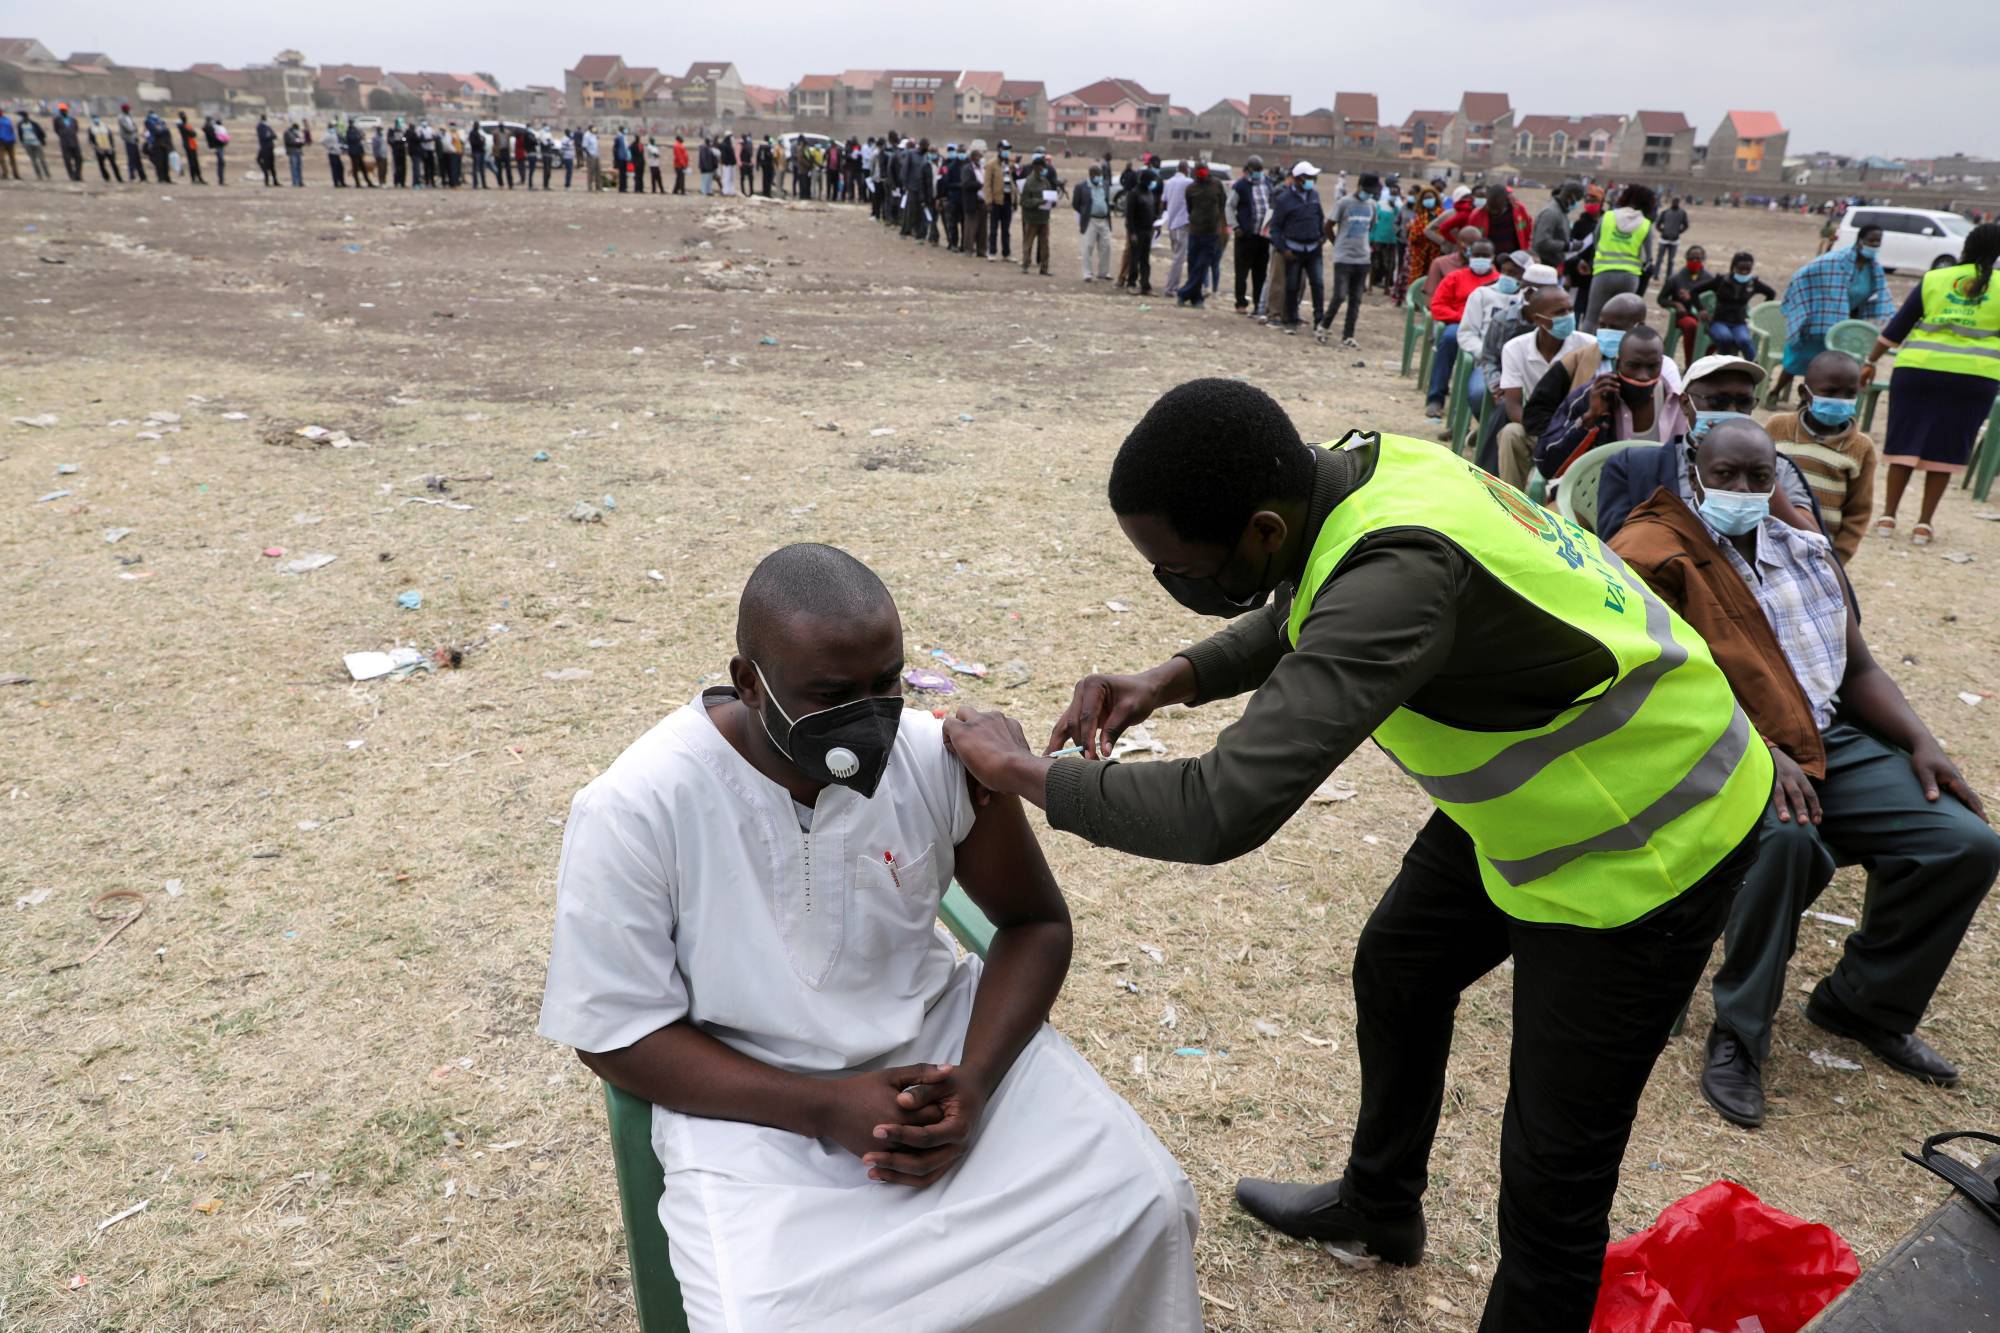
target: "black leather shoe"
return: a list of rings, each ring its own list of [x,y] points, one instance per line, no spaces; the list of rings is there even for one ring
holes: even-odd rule
[[[1760,1071],[1748,1050],[1734,1034],[1720,1028],[1713,1028],[1708,1038],[1706,1063],[1700,1081],[1701,1094],[1711,1107],[1726,1120],[1745,1128],[1757,1128],[1765,1121],[1766,1107]]]
[[[1823,981],[1810,996],[1805,1008],[1807,1019],[1825,1031],[1857,1041],[1885,1063],[1898,1071],[1924,1082],[1943,1087],[1955,1087],[1959,1079],[1959,1071],[1917,1035],[1890,1032],[1872,1026],[1853,1016],[1827,995]]]
[[[1349,1265],[1369,1267],[1384,1263],[1399,1266],[1413,1266],[1421,1259],[1427,1231],[1420,1211],[1401,1218],[1367,1217],[1341,1201],[1341,1180],[1311,1186],[1244,1177],[1236,1186],[1236,1202],[1254,1217],[1289,1236],[1321,1243],[1332,1256]]]

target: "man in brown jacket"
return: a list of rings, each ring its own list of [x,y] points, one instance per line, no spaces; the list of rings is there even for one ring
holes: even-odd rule
[[[1755,862],[1738,891],[1725,933],[1725,956],[1713,984],[1716,1015],[1700,1089],[1720,1115],[1746,1128],[1761,1124],[1765,1110],[1762,1075],[1802,912],[1814,902],[1840,864],[1864,864],[1869,871],[1861,925],[1848,939],[1842,959],[1812,993],[1804,1013],[1818,1027],[1858,1041],[1893,1068],[1926,1082],[1951,1087],[1959,1072],[1913,1032],[2000,868],[2000,839],[1985,824],[1982,803],[1866,648],[1829,542],[1777,487],[1777,452],[1765,429],[1747,418],[1725,421],[1708,432],[1694,451],[1691,507],[1664,486],[1631,513],[1609,544],[1705,640],[1777,764],[1776,786]]]

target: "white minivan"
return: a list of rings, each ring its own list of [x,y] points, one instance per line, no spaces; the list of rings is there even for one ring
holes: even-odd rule
[[[1843,217],[1835,239],[1835,247],[1853,246],[1861,229],[1877,225],[1884,230],[1879,261],[1888,272],[1911,271],[1921,273],[1928,270],[1941,258],[1957,263],[1964,239],[1973,225],[1963,217],[1946,211],[1912,207],[1851,207]]]

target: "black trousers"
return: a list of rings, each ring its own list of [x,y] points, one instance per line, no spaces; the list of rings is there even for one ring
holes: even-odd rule
[[[127,172],[133,182],[142,182],[146,179],[144,170],[142,166],[140,150],[136,140],[126,140],[125,145]]]
[[[407,156],[407,150],[400,142],[392,146],[393,182],[395,188],[402,188],[406,186]]]
[[[1346,307],[1343,337],[1352,339],[1369,273],[1369,265],[1364,263],[1334,263],[1333,268],[1333,284],[1324,320],[1325,326],[1330,330],[1344,303]]]
[[[1234,239],[1235,307],[1240,310],[1254,307],[1259,301],[1266,281],[1270,255],[1270,243],[1268,238],[1238,230]]]
[[[683,196],[686,192],[686,168],[676,167],[674,185],[671,193]]]
[[[1321,247],[1308,252],[1293,252],[1287,267],[1285,298],[1283,307],[1284,323],[1290,327],[1300,324],[1299,311],[1305,284],[1309,282],[1312,296],[1312,322],[1316,327],[1323,318],[1324,296]]]
[[[1696,985],[1729,913],[1734,891],[1757,852],[1756,828],[1701,881],[1640,922],[1614,931],[1531,925],[1502,914],[1485,893],[1469,837],[1440,812],[1421,830],[1358,940],[1353,971],[1363,1094],[1342,1193],[1368,1212],[1404,1216],[1419,1209],[1442,1105],[1454,1014],[1462,991],[1510,956],[1515,959],[1510,1084],[1501,1128],[1501,1186],[1497,1212],[1500,1254],[1480,1327],[1483,1333],[1585,1333],[1591,1322],[1608,1235],[1608,1216],[1638,1101],[1672,1025]]]
[[[767,198],[772,197],[773,191],[775,168],[775,163],[765,165],[760,168],[762,180],[762,195]]]
[[[987,249],[988,254],[997,252],[1004,258],[1011,258],[1011,229],[1014,207],[1011,203],[997,202],[989,205],[988,212],[989,233]]]
[[[109,150],[94,150],[96,164],[103,180],[107,182],[116,181],[122,184],[123,176],[115,153]]]

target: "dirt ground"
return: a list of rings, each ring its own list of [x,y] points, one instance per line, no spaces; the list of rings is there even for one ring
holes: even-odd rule
[[[47,1328],[565,1328],[630,1326],[632,1313],[600,1093],[572,1054],[535,1036],[562,823],[571,793],[726,665],[737,589],[760,554],[793,539],[836,541],[874,565],[898,596],[911,648],[1027,665],[1026,683],[965,682],[961,694],[1046,730],[1080,673],[1153,664],[1205,630],[1159,591],[1109,520],[1102,485],[1117,443],[1158,392],[1193,375],[1242,375],[1279,396],[1309,439],[1362,427],[1423,432],[1420,394],[1396,372],[1402,316],[1371,296],[1356,353],[1078,281],[1076,230],[1059,215],[1052,278],[901,243],[853,209],[664,198],[266,190],[13,188],[0,195],[5,280],[0,290],[0,418],[55,416],[51,426],[0,425],[1,679],[0,783],[0,1326]],[[1412,1272],[1357,1273],[1253,1225],[1230,1202],[1241,1173],[1320,1177],[1339,1170],[1358,1095],[1348,969],[1354,937],[1427,806],[1372,749],[1340,771],[1353,799],[1309,806],[1265,849],[1215,869],[1159,866],[1045,835],[1078,921],[1076,961],[1055,1021],[1161,1135],[1201,1192],[1204,1310],[1215,1330],[1471,1329],[1494,1265],[1497,1134],[1506,1081],[1510,978],[1503,968],[1466,995],[1433,1171],[1430,1256]],[[1839,1230],[1869,1261],[1938,1200],[1937,1184],[1896,1157],[1928,1131],[1992,1124],[2000,1097],[2000,929],[1986,908],[1931,1009],[1925,1035],[1967,1070],[1959,1090],[1923,1089],[1784,1011],[1769,1072],[1772,1122],[1746,1133],[1714,1117],[1696,1092],[1708,994],[1661,1060],[1633,1138],[1611,1229],[1629,1234],[1678,1197],[1722,1177]],[[1930,551],[1869,540],[1852,568],[1875,650],[1979,788],[2000,789],[2000,707],[1995,648],[2000,530],[1954,489]],[[1755,250],[1776,285],[1816,244],[1811,221],[1699,208],[1690,240]],[[463,668],[354,684],[344,652],[462,647]],[[1235,710],[1222,705],[1158,720],[1170,756],[1199,753]],[[1806,988],[1834,959],[1841,929],[1809,919],[1792,980]],[[78,966],[134,900],[93,901],[110,889],[143,893],[144,915]],[[1862,880],[1845,870],[1819,907],[1855,916]]]

